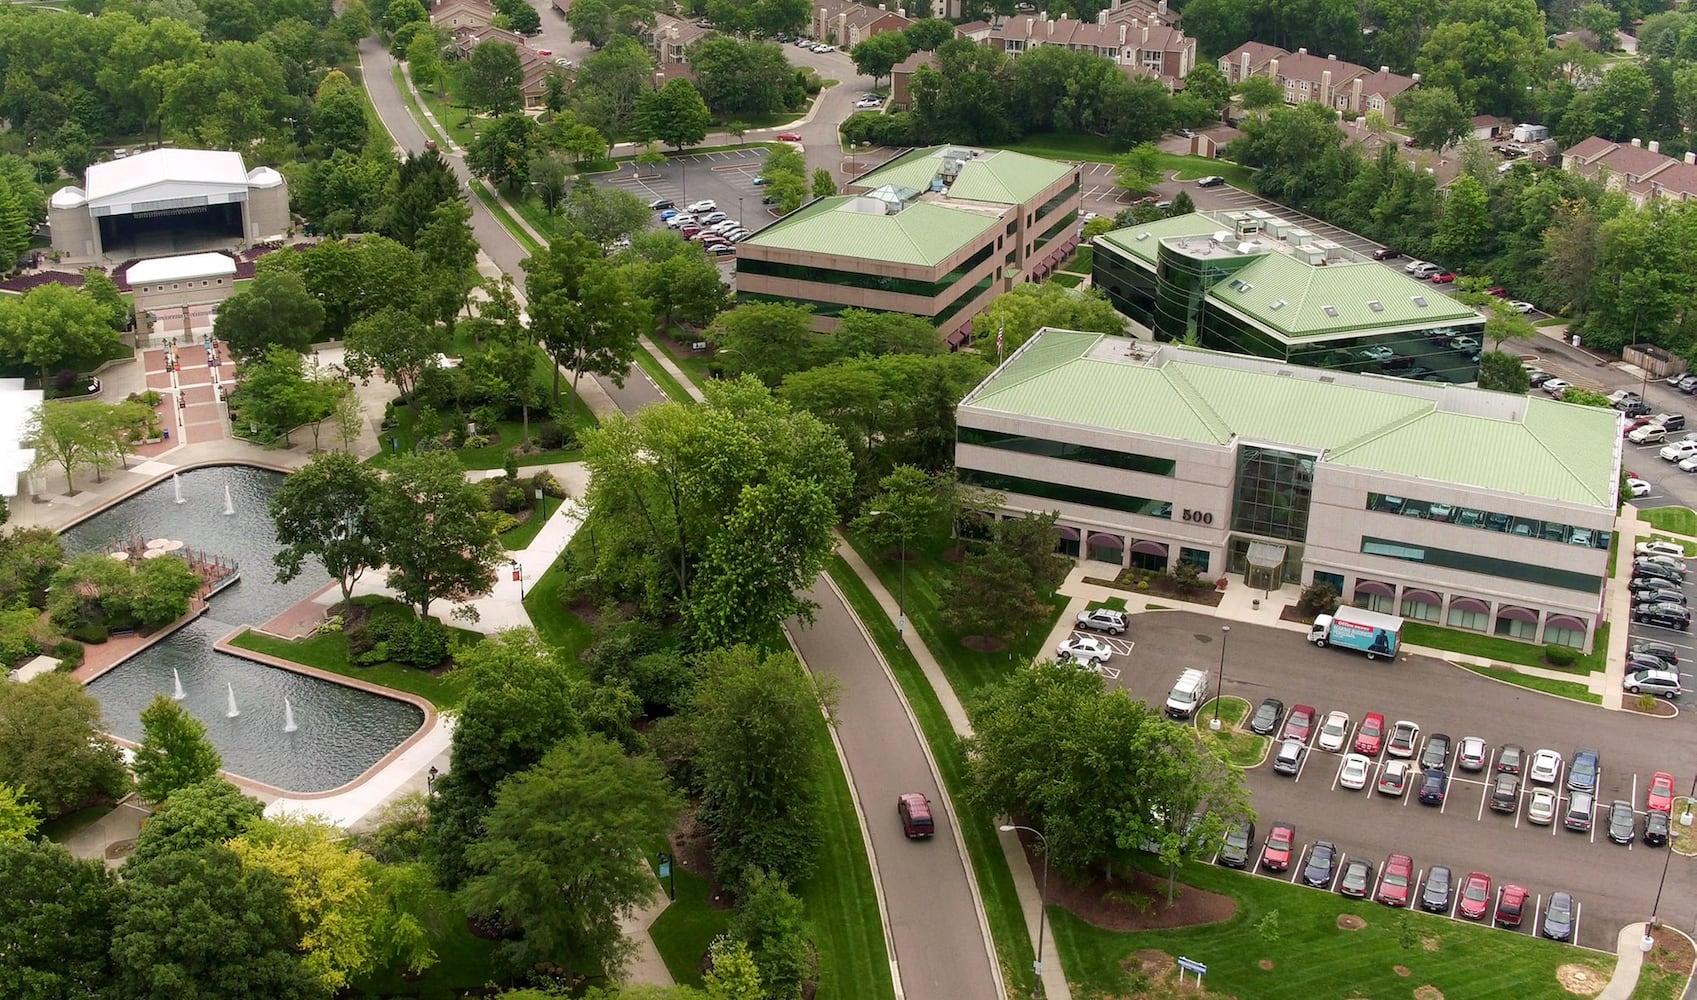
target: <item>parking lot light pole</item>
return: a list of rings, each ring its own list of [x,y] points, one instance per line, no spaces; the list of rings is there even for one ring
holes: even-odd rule
[[[1029,832],[1038,838],[1043,852],[1043,876],[1040,884],[1039,909],[1040,919],[1036,953],[1033,964],[1035,979],[1035,996],[1042,997],[1045,993],[1042,977],[1042,955],[1045,936],[1046,914],[1046,888],[1049,866],[1046,838],[1042,832],[1032,827],[1014,824],[1004,824],[998,828],[1003,832],[1011,832],[1021,830]]]
[[[1230,625],[1221,625],[1221,645],[1220,662],[1216,695],[1214,702],[1214,716],[1211,725],[1211,730],[1218,731],[1220,727],[1219,716],[1220,702],[1223,692],[1223,680],[1226,652],[1226,646],[1230,630]]]

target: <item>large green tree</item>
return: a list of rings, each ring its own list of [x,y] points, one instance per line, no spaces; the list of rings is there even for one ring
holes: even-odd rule
[[[0,994],[16,1000],[80,1000],[110,996],[109,948],[112,940],[114,881],[102,861],[74,859],[62,845],[46,840],[0,839],[0,950]]]
[[[1023,284],[993,300],[987,309],[973,320],[973,344],[987,354],[1010,354],[1043,327],[1119,334],[1125,331],[1125,320],[1098,291],[1072,289],[1052,282],[1039,284]]]
[[[599,246],[586,236],[576,234],[553,240],[548,247],[524,261],[532,329],[540,338],[557,365],[571,369],[573,398],[583,373],[607,377],[620,384],[637,351],[637,338],[650,327],[649,304],[637,296],[622,272],[603,256]],[[559,393],[558,366],[554,374],[555,399]]]
[[[1453,91],[1444,87],[1432,86],[1410,90],[1399,96],[1396,102],[1404,123],[1416,144],[1426,149],[1441,150],[1468,134],[1471,126],[1471,110],[1461,102]]]
[[[361,379],[368,379],[377,374],[391,382],[417,413],[417,403],[413,393],[420,375],[438,364],[438,357],[447,346],[447,339],[441,327],[423,320],[414,312],[392,307],[388,307],[360,319],[349,329],[346,344],[346,366],[349,373]]]
[[[638,99],[636,107],[639,135],[645,140],[659,140],[680,153],[685,146],[698,144],[705,139],[711,119],[706,103],[691,81],[676,76],[660,88],[647,91]]]
[[[214,336],[226,344],[239,362],[262,359],[272,347],[283,347],[298,354],[306,351],[316,339],[324,324],[325,310],[300,277],[285,271],[260,271],[245,287],[235,292],[220,306],[214,324]]]
[[[651,899],[657,888],[646,862],[647,846],[662,840],[680,806],[653,759],[627,756],[616,744],[597,736],[575,736],[560,742],[534,767],[503,782],[484,821],[484,835],[467,849],[468,860],[476,873],[460,893],[470,913],[498,919],[523,935],[508,945],[516,967],[529,967],[540,961],[561,962],[571,955],[592,971],[618,975],[632,947],[620,931],[620,916]]]
[[[404,457],[389,466],[388,473],[373,501],[373,522],[381,526],[383,562],[388,568],[386,583],[402,600],[416,608],[420,618],[428,618],[432,603],[443,599],[462,604],[489,591],[495,581],[495,566],[505,558],[487,502],[486,492],[467,482],[454,455],[442,452]]]
[[[856,44],[850,53],[857,71],[863,75],[872,77],[875,85],[880,78],[889,76],[893,67],[907,58],[911,51],[909,40],[905,33],[889,31],[878,34]]]
[[[465,196],[459,180],[437,150],[427,150],[421,153],[409,154],[393,175],[380,219],[382,232],[406,246],[413,248],[419,235],[432,221],[438,208],[450,200],[463,201]]]
[[[524,104],[520,88],[523,74],[516,48],[511,44],[493,40],[474,47],[461,75],[460,95],[469,105],[492,114],[501,115],[519,111]]]
[[[709,108],[718,114],[750,114],[773,113],[783,110],[793,86],[793,71],[780,46],[769,42],[747,41],[723,35],[710,35],[691,49],[690,64],[696,75],[696,85]]]
[[[538,126],[530,117],[517,111],[512,111],[502,115],[478,133],[466,151],[466,165],[471,172],[502,188],[516,190],[528,183],[530,163],[540,145],[541,138]]]
[[[159,693],[141,714],[143,737],[132,766],[137,780],[137,791],[144,800],[157,804],[165,802],[173,792],[215,776],[222,764],[220,754],[207,738],[204,724],[185,711],[181,705]]]
[[[78,362],[91,366],[114,354],[120,344],[106,307],[88,293],[57,284],[47,284],[28,291],[14,309],[9,311],[9,329],[0,330],[0,343],[13,360],[27,363],[38,371],[44,386],[67,362]]]
[[[145,821],[125,869],[143,866],[155,859],[182,852],[192,852],[208,846],[221,844],[244,833],[262,814],[265,804],[246,795],[224,778],[215,776],[176,791]]]
[[[106,737],[99,702],[68,674],[42,675],[26,683],[0,684],[0,781],[19,789],[51,819],[93,803],[119,798],[128,788],[129,782],[118,748]]]
[[[752,375],[768,386],[777,387],[788,374],[808,368],[815,339],[812,329],[812,307],[786,302],[751,302],[737,306],[717,317],[707,331],[707,339],[716,349],[716,362],[732,375]]]
[[[269,506],[280,548],[273,558],[278,582],[287,582],[298,576],[311,562],[322,566],[339,584],[344,602],[352,599],[352,589],[365,571],[381,564],[383,528],[376,520],[375,503],[383,482],[375,469],[343,451],[317,454],[306,465],[283,480]]]

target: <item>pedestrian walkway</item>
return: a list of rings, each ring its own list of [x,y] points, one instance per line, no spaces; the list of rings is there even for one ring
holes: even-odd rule
[[[695,383],[671,358],[667,353],[652,341],[648,335],[639,335],[639,346],[653,357],[660,367],[673,377],[696,402],[704,401],[705,395]]]

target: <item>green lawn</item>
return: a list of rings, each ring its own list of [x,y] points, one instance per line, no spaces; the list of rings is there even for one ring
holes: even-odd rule
[[[1651,964],[1646,963],[1642,966],[1637,984],[1628,1000],[1678,1000],[1683,995],[1687,983],[1685,977],[1671,973]]]
[[[1051,923],[1075,996],[1123,995],[1132,989],[1120,962],[1136,951],[1155,950],[1205,963],[1209,996],[1302,998],[1308,1000],[1405,997],[1428,984],[1445,997],[1470,1000],[1573,1000],[1555,978],[1556,967],[1573,962],[1593,967],[1605,977],[1612,973],[1615,957],[1419,912],[1400,911],[1270,879],[1192,862],[1180,874],[1187,884],[1235,897],[1239,910],[1230,921],[1201,927],[1131,933],[1107,931],[1088,925],[1057,906],[1049,908]],[[1367,926],[1355,931],[1340,929],[1336,919],[1347,912],[1363,918]],[[1257,925],[1276,911],[1276,940],[1269,941]]]
[[[1639,511],[1639,520],[1649,523],[1656,529],[1684,535],[1697,535],[1697,512],[1687,507],[1672,506]]]
[[[648,350],[639,346],[635,356],[638,365],[659,386],[669,399],[686,403],[693,402],[693,398],[681,383],[668,371],[661,364]]]
[[[486,985],[500,981],[496,967],[497,943],[471,934],[466,924],[465,911],[447,891],[432,890],[433,900],[421,911],[429,914],[431,942],[439,961],[418,980],[406,979],[401,968],[385,969],[357,980],[354,986],[355,995],[370,997],[407,997],[422,1000],[457,1000],[460,996],[479,995]]]
[[[43,837],[56,842],[62,842],[109,813],[113,810],[114,806],[109,804],[86,807],[41,823],[39,831]]]
[[[1542,646],[1510,639],[1410,621],[1404,623],[1402,635],[1403,642],[1515,664],[1565,670],[1582,675],[1606,669],[1609,623],[1598,624],[1594,634],[1592,653],[1578,656],[1570,667],[1556,667],[1545,660]]]
[[[1033,944],[1025,925],[1013,879],[999,841],[996,819],[966,800],[965,760],[942,705],[908,648],[897,643],[896,629],[869,591],[840,556],[833,556],[827,570],[879,647],[897,679],[925,737],[956,810],[956,818],[972,864],[1003,973],[1012,995],[1026,996],[1032,988]]]
[[[706,878],[682,869],[674,863],[672,870],[675,880],[676,898],[650,926],[649,934],[676,983],[701,986],[700,962],[715,938],[727,930],[732,914],[730,910],[710,907],[708,901],[709,883]]]
[[[862,998],[894,998],[894,989],[870,865],[849,785],[835,751],[824,718],[820,715],[814,732],[824,763],[817,790],[823,821],[822,837],[814,876],[795,888],[803,902],[819,964],[817,1000],[858,1000]]]
[[[1084,281],[1084,276],[1065,272],[1058,272],[1049,277],[1050,282],[1071,288],[1075,288]]]
[[[458,449],[452,453],[462,466],[469,470],[503,469],[509,451],[523,443],[523,420],[500,420],[490,444],[479,447]],[[417,438],[415,431],[417,417],[410,406],[398,404],[395,408],[395,427],[379,432],[379,440],[386,448],[366,461],[379,468],[392,464],[399,456],[412,454]],[[582,458],[574,443],[572,447],[520,456],[516,460],[521,467],[577,461]],[[570,403],[568,387],[562,386],[562,408],[570,407],[577,433],[594,426],[594,418],[581,403]],[[544,411],[533,407],[531,415],[531,433],[534,440],[538,423],[547,418]],[[458,417],[444,416],[444,427]],[[478,432],[487,434],[488,427],[480,427]]]
[[[1068,599],[1057,594],[1049,597],[1050,615],[1004,651],[981,653],[965,647],[961,634],[945,627],[942,618],[941,584],[955,572],[954,566],[943,559],[942,552],[950,540],[944,535],[924,539],[910,540],[905,585],[906,613],[943,669],[957,695],[967,704],[979,690],[999,681],[1018,667],[1029,664],[1036,656]],[[900,563],[893,559],[888,560],[851,534],[848,538],[892,595],[901,592]]]
[[[708,356],[704,353],[690,351],[685,347],[679,347],[675,338],[679,338],[688,343],[693,342],[693,335],[687,330],[674,326],[668,335],[658,335],[651,338],[658,348],[699,388],[711,379]]]
[[[566,607],[561,594],[565,581],[564,564],[565,558],[563,553],[530,588],[525,595],[524,605],[535,629],[543,640],[573,658],[593,643],[593,634],[589,626]]]
[[[1270,742],[1269,738],[1236,728],[1251,710],[1248,702],[1233,695],[1207,701],[1195,713],[1193,721],[1203,744],[1221,760],[1236,767],[1245,768],[1254,767],[1264,759]],[[1217,733],[1212,731],[1211,722],[1215,715],[1216,702],[1222,729]]]
[[[511,530],[501,533],[499,537],[503,547],[508,551],[519,551],[530,545],[538,534],[548,518],[544,513],[543,507],[540,503],[529,517]],[[545,502],[547,513],[551,515],[563,501],[547,498]]]
[[[1059,270],[1084,275],[1090,275],[1093,262],[1093,246],[1085,245],[1079,247],[1070,257],[1059,265]]]
[[[249,630],[230,640],[235,646],[424,697],[440,710],[458,708],[464,693],[460,675],[451,670],[439,676],[411,666],[393,663],[364,666],[349,664],[346,635],[340,632],[328,632],[292,641],[259,634]],[[384,617],[411,618],[413,611],[386,597],[357,597],[353,603],[373,606],[373,618]],[[450,628],[456,644],[471,644],[483,640],[478,633]]]
[[[1476,673],[1520,686],[1593,704],[1601,704],[1601,697],[1593,693],[1582,683],[1550,679],[1526,674],[1509,668],[1481,667],[1463,664],[1466,668]]]

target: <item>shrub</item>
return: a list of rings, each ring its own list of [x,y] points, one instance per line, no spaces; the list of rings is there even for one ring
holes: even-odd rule
[[[1173,583],[1181,593],[1191,593],[1204,587],[1198,567],[1191,563],[1182,561],[1175,565],[1171,573]]]
[[[68,393],[77,387],[80,381],[80,374],[74,370],[62,370],[55,375],[53,381],[53,388],[60,393]]]
[[[1635,706],[1638,711],[1645,713],[1654,713],[1656,702],[1655,696],[1648,694],[1639,694],[1635,700]]]
[[[521,522],[514,515],[503,512],[495,512],[493,526],[495,535],[501,535],[518,527]]]
[[[60,668],[64,670],[73,670],[82,665],[84,658],[84,647],[79,643],[69,639],[64,639],[55,644],[48,654],[60,661]]]
[[[1298,609],[1304,613],[1314,615],[1335,613],[1339,605],[1339,593],[1330,583],[1316,582],[1303,589],[1297,604]]]
[[[496,478],[485,481],[490,510],[511,514],[530,509],[531,501],[526,483],[506,478]]]
[[[532,490],[537,494],[556,499],[565,499],[567,494],[565,489],[552,472],[544,470],[538,472],[531,478],[530,483]]]
[[[362,665],[373,665],[385,662],[394,662],[426,668],[435,667],[448,657],[450,638],[447,628],[433,618],[423,620],[410,616],[372,616],[367,628],[372,645],[354,661]],[[350,636],[350,659],[354,657]]]
[[[100,644],[106,642],[110,636],[105,623],[95,622],[85,622],[78,625],[70,631],[71,638],[85,644]]]
[[[1544,657],[1547,662],[1556,667],[1569,667],[1577,660],[1578,654],[1573,648],[1558,644],[1549,644],[1544,647]]]
[[[537,423],[533,428],[533,437],[538,446],[545,450],[558,450],[563,446],[565,439],[565,433],[558,423],[551,421]]]

